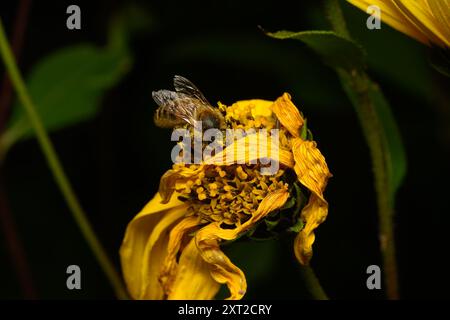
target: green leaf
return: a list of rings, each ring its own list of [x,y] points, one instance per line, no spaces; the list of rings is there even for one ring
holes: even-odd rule
[[[319,55],[327,65],[336,68],[342,68],[346,70],[351,70],[355,69],[362,70],[365,64],[365,54],[361,47],[354,42],[339,35],[332,31],[304,31],[300,32],[282,31],[271,33],[267,33],[268,36],[278,39],[293,39],[302,41]]]
[[[270,231],[276,227],[279,223],[280,221],[279,219],[274,221],[273,221],[266,219],[264,221],[266,225],[268,231]]]
[[[48,131],[52,131],[86,121],[95,116],[100,106],[101,99],[105,92],[116,84],[129,68],[132,62],[129,47],[129,43],[132,36],[142,31],[147,31],[151,26],[152,18],[136,6],[131,5],[122,9],[111,21],[108,32],[108,43],[103,49],[86,43],[64,48],[54,52],[37,62],[26,79],[26,84],[45,128]],[[31,129],[27,118],[21,105],[17,101],[13,107],[12,114],[6,130],[0,140],[0,159],[4,156],[12,145],[21,140],[33,137],[34,133]]]
[[[283,206],[283,207],[280,208],[281,211],[286,210],[291,208],[295,205],[296,201],[296,198],[294,197],[290,197]]]
[[[406,174],[407,168],[407,164],[406,155],[401,137],[393,115],[390,107],[379,87],[374,83],[372,81],[368,91],[369,98],[373,104],[378,117],[383,128],[383,132],[387,162],[389,184],[392,192],[391,196],[393,197],[400,186]]]
[[[381,142],[387,176],[387,180],[389,197],[393,198],[406,173],[406,158],[404,149],[397,126],[389,105],[379,88],[365,73],[365,52],[361,47],[351,40],[332,31],[305,31],[299,32],[280,31],[266,34],[276,39],[293,39],[302,41],[315,51],[324,61],[328,65],[336,70],[345,89],[356,111],[360,115],[360,119],[365,118],[362,123],[367,139],[372,139],[368,136],[375,132],[368,132],[365,122],[370,120],[362,104],[368,104],[369,108],[373,108],[376,117],[375,121],[382,128],[377,133]],[[369,145],[373,142],[368,140]],[[371,145],[372,151],[375,146]]]
[[[293,232],[298,233],[303,229],[304,225],[304,224],[301,218],[299,217],[294,225],[289,228],[288,230]]]
[[[87,44],[82,44],[65,48],[51,54],[36,64],[27,79],[27,86],[45,128],[49,131],[60,129],[89,119],[95,115],[99,107],[99,101],[105,91],[115,85],[120,78],[128,69],[130,65],[130,58],[122,52],[103,49]],[[13,133],[13,138],[10,144],[22,139],[31,137],[34,135],[23,108],[17,101],[13,106],[11,118],[7,130]]]
[[[306,140],[308,135],[307,120],[308,119],[305,119],[304,124],[303,124],[301,129],[300,136],[303,140]]]
[[[381,153],[384,158],[385,168],[387,172],[387,188],[382,192],[387,192],[391,201],[392,201],[406,174],[407,168],[407,163],[405,151],[399,131],[390,107],[379,87],[365,74],[358,75],[342,72],[338,72],[341,82],[360,119],[366,118],[361,121],[369,146],[373,140],[370,136],[374,137],[373,133],[376,132],[382,145]],[[381,130],[369,129],[369,119],[374,116],[375,116],[371,121],[374,123],[379,123]],[[366,106],[370,106],[376,115],[367,114]],[[377,149],[372,149],[373,152]]]

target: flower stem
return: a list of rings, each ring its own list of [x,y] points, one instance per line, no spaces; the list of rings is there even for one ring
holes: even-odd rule
[[[385,282],[388,298],[394,300],[399,298],[398,280],[394,233],[394,225],[393,221],[394,211],[394,192],[391,187],[389,181],[388,173],[391,168],[386,147],[386,143],[381,121],[376,111],[375,103],[371,97],[370,91],[374,91],[378,89],[365,72],[348,72],[344,70],[337,70],[338,75],[347,94],[355,108],[367,142],[369,147],[372,161],[377,199],[380,247],[383,261],[383,268],[385,276]],[[328,18],[335,32],[341,36],[351,40],[350,34],[346,26],[344,17],[338,0],[327,0],[325,3],[325,10]]]
[[[14,58],[4,30],[2,21],[0,18],[0,52],[10,78],[20,100],[27,113],[30,122],[35,131],[40,146],[45,156],[54,178],[63,195],[68,206],[85,239],[89,245],[97,260],[115,291],[117,298],[122,299],[127,299],[126,291],[123,286],[121,279],[96,236],[94,231],[87,218],[77,198],[65,173],[47,133],[42,123],[31,98],[27,90]]]
[[[313,269],[309,266],[301,266],[300,269],[302,276],[307,287],[312,296],[315,300],[329,300],[329,299],[322,287]]]
[[[2,149],[2,145],[0,145],[0,225],[2,229],[11,260],[17,275],[25,299],[29,300],[33,299],[37,299],[37,294],[29,264],[22,240],[13,216],[10,209],[4,176],[4,169],[2,165],[2,157],[4,153]],[[24,36],[28,23],[28,18],[31,6],[31,0],[20,0],[18,4],[11,37],[11,43],[12,51],[18,61],[22,50]],[[4,137],[3,133],[10,115],[10,108],[13,90],[10,80],[5,72],[2,83],[0,94],[0,138],[0,143],[4,141]]]

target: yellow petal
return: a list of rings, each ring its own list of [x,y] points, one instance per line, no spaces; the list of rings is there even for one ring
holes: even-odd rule
[[[323,156],[317,148],[315,141],[305,141],[298,138],[292,140],[292,145],[295,162],[294,169],[300,182],[311,191],[309,202],[301,212],[301,216],[306,226],[300,232],[296,239],[294,249],[297,259],[303,264],[308,264],[312,254],[312,245],[315,238],[314,231],[326,218],[328,210],[328,204],[323,197],[323,192],[326,186],[329,177],[331,177],[328,167]]]
[[[190,167],[183,167],[179,169],[181,170],[170,169],[161,177],[158,191],[161,196],[162,203],[167,203],[171,199],[174,192],[176,183],[182,183],[190,179],[198,174],[203,171],[203,166],[194,166],[192,170]]]
[[[247,287],[246,279],[244,273],[238,267],[234,265],[226,255],[221,251],[218,239],[213,235],[205,237],[205,231],[195,237],[196,244],[202,258],[209,266],[210,276],[218,283],[227,285],[230,291],[230,296],[226,299],[237,300],[242,298],[246,291]]]
[[[191,300],[196,299],[200,300],[213,299],[220,287],[219,283],[212,278],[211,274],[210,265],[204,261],[197,248],[194,237],[192,238],[188,245],[183,250],[180,259],[177,273],[173,282],[171,292],[167,298],[171,300]]]
[[[311,194],[308,204],[304,208],[301,213],[301,217],[305,222],[304,228],[300,231],[296,237],[294,244],[294,249],[295,255],[299,262],[304,265],[308,265],[313,253],[312,246],[315,240],[315,236],[314,231],[326,218],[328,210],[328,203],[320,198],[314,194]]]
[[[369,6],[374,5],[378,6],[381,11],[381,20],[389,25],[393,28],[423,43],[428,45],[429,43],[427,37],[410,22],[394,4],[391,0],[347,0],[347,1],[365,12]]]
[[[224,165],[231,165],[237,163],[246,163],[263,158],[271,159],[278,162],[282,165],[292,168],[294,164],[293,156],[291,151],[279,148],[277,153],[275,148],[272,152],[271,138],[264,134],[260,134],[260,132],[255,132],[233,142],[223,150],[219,152],[209,159],[205,159],[205,164]],[[279,145],[279,141],[272,142]]]
[[[292,140],[292,151],[294,156],[295,164],[294,169],[300,182],[306,187],[313,192],[320,198],[323,198],[323,192],[325,189],[328,179],[331,175],[324,157],[319,150],[315,141],[305,141],[299,138]]]
[[[405,17],[407,21],[408,21],[413,25],[433,43],[437,45],[442,46],[449,45],[449,41],[441,31],[441,27],[439,26],[438,21],[429,10],[429,7],[424,3],[420,1],[402,0],[391,0],[394,4]],[[447,6],[446,10],[450,10]]]
[[[184,239],[192,229],[200,224],[199,218],[196,216],[189,216],[180,221],[170,232],[167,248],[167,253],[160,276],[160,282],[167,297],[173,290],[173,282],[175,278],[178,266],[177,257],[182,245]]]
[[[261,100],[261,102],[255,103],[254,102],[253,107],[251,111],[252,116],[255,120],[258,117],[263,117],[268,118],[272,116],[272,105],[273,103],[269,101]]]
[[[186,206],[174,196],[166,205],[161,203],[162,199],[160,195],[156,194],[155,196],[128,225],[126,230],[124,239],[120,251],[120,255],[123,274],[127,287],[132,298],[137,299],[163,299],[163,293],[162,289],[158,282],[158,278],[161,265],[164,260],[167,250],[168,234],[166,230],[171,228],[171,226],[185,214]]]
[[[444,41],[447,47],[450,47],[450,0],[422,0],[427,2],[434,17],[437,20],[436,23],[441,29],[441,31],[444,37]]]
[[[211,264],[211,275],[216,281],[227,285],[231,296],[227,299],[241,299],[246,291],[246,281],[245,276],[242,271],[231,262],[220,249],[219,244],[221,240],[233,240],[240,234],[246,231],[251,227],[259,220],[263,218],[269,213],[283,206],[289,196],[289,192],[285,189],[279,189],[268,194],[261,202],[257,210],[250,219],[235,229],[222,229],[219,222],[212,223],[204,227],[198,231],[195,237],[198,248],[204,260]]]
[[[274,112],[278,119],[281,123],[290,133],[294,137],[299,137],[300,133],[300,129],[304,122],[304,120],[297,108],[293,103],[289,94],[285,93],[275,101],[272,107]]]

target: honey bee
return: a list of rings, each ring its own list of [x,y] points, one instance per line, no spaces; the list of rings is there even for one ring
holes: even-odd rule
[[[179,75],[175,75],[173,80],[175,91],[166,90],[152,91],[152,97],[159,107],[154,114],[154,121],[157,126],[164,128],[173,128],[180,127],[187,124],[193,126],[195,121],[201,121],[203,130],[212,128],[225,129],[225,118],[219,110],[211,105],[197,87],[189,80]]]

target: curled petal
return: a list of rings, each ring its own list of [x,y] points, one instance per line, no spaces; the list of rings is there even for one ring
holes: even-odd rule
[[[132,298],[137,299],[163,299],[163,291],[158,281],[159,269],[165,258],[167,250],[168,235],[168,231],[185,213],[187,206],[174,197],[166,204],[161,203],[162,198],[158,193],[155,196],[128,225],[122,245],[120,249],[120,255],[123,274],[128,290]]]
[[[200,224],[199,218],[196,216],[189,216],[180,221],[170,232],[167,249],[167,253],[160,276],[160,282],[162,286],[166,296],[170,296],[170,293],[173,292],[173,282],[177,274],[178,267],[177,256],[181,249],[183,240],[187,237],[189,232],[190,232],[196,227]]]
[[[241,299],[246,290],[246,281],[245,276],[242,271],[231,262],[223,253],[220,249],[219,244],[221,240],[233,240],[240,234],[246,231],[258,221],[263,218],[269,213],[283,206],[289,196],[289,192],[285,189],[279,189],[268,194],[261,202],[257,210],[250,219],[235,229],[223,229],[218,222],[209,224],[198,231],[195,237],[198,248],[204,260],[211,264],[211,275],[217,282],[226,284],[231,294],[229,299]]]
[[[182,167],[182,170],[177,170],[173,169],[169,170],[161,177],[158,191],[161,196],[161,200],[163,204],[168,202],[172,197],[175,190],[175,185],[182,183],[186,181],[199,174],[203,170],[203,166],[199,166],[192,169],[189,167]]]
[[[327,165],[325,159],[317,147],[316,142],[312,141],[305,141],[299,138],[297,139],[293,139],[292,144],[292,151],[294,156],[295,164],[294,169],[300,182],[320,198],[323,199],[323,192],[327,184],[328,178],[332,176]]]
[[[300,182],[312,192],[308,203],[302,211],[301,216],[306,226],[300,232],[296,238],[294,250],[297,258],[302,264],[308,264],[312,254],[312,245],[315,239],[314,231],[326,218],[328,210],[328,204],[323,196],[323,192],[326,186],[329,177],[331,177],[328,167],[323,156],[317,148],[315,141],[307,141],[297,138],[292,141],[292,145],[295,162],[294,169]]]
[[[293,103],[289,94],[285,93],[275,101],[273,105],[273,111],[281,123],[289,132],[293,137],[299,137],[301,128],[304,123],[304,120],[297,108]]]
[[[167,298],[171,300],[193,300],[191,299],[205,300],[214,298],[220,288],[220,284],[212,278],[210,266],[201,255],[195,243],[195,239],[193,237],[188,244],[183,250],[181,254],[178,269],[172,285],[172,289]]]
[[[246,279],[244,273],[230,261],[228,257],[221,251],[218,239],[214,237],[203,238],[204,232],[200,236],[196,236],[197,247],[204,261],[208,263],[210,268],[210,276],[218,283],[227,285],[230,291],[231,296],[227,299],[233,300],[237,300],[242,298],[246,291],[247,287]]]
[[[270,159],[273,161],[279,161],[280,164],[290,168],[294,167],[294,160],[291,151],[279,148],[279,141],[276,141],[274,137],[272,142],[272,138],[259,132],[255,132],[233,142],[223,150],[212,157],[205,160],[204,164],[225,165],[231,165],[237,163],[243,164],[246,163],[256,163],[256,160],[261,159]]]
[[[328,209],[328,203],[314,194],[311,194],[310,198],[308,203],[302,211],[301,214],[302,219],[305,221],[305,226],[299,233],[296,237],[294,244],[294,249],[295,255],[299,262],[304,265],[308,265],[313,253],[312,246],[314,242],[315,238],[314,230],[325,220],[327,215]]]

